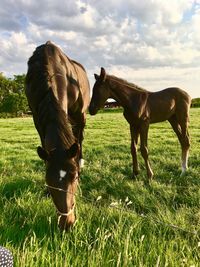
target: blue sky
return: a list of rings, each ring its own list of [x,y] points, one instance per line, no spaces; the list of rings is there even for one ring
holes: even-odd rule
[[[15,74],[27,73],[27,61],[36,47],[49,40],[60,46],[67,55],[83,64],[87,71],[92,88],[94,81],[93,74],[99,72],[102,65],[109,73],[135,83],[151,91],[155,91],[172,86],[177,86],[183,88],[193,97],[200,97],[200,0],[125,0],[100,0],[60,0],[54,1],[46,0],[38,2],[31,0],[2,0],[0,10],[0,72],[9,77]]]

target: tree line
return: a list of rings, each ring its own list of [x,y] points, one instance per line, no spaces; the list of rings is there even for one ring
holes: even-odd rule
[[[0,116],[2,117],[15,116],[20,116],[27,113],[29,110],[24,88],[25,86],[25,74],[20,75],[16,75],[15,74],[13,78],[8,78],[3,75],[3,73],[0,73]]]
[[[15,74],[13,78],[8,78],[3,75],[3,73],[0,73],[0,117],[21,116],[30,112],[25,93],[25,74],[20,75],[16,75]],[[192,100],[192,107],[200,107],[200,98],[196,98]]]

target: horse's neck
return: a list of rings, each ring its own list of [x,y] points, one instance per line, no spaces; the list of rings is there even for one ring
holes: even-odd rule
[[[51,123],[50,123],[46,126],[44,142],[45,148],[47,151],[51,151],[58,147],[60,143],[60,139],[58,133],[58,129],[55,124]]]
[[[55,149],[56,148],[60,148],[67,149],[72,145],[74,141],[74,137],[71,129],[70,128],[66,131],[62,131],[61,127],[59,126],[57,122],[50,122],[46,127],[44,145],[45,143],[45,148],[47,151],[51,151]],[[67,121],[66,123],[68,123]]]
[[[120,81],[112,79],[109,79],[110,97],[117,101],[122,107],[127,107],[127,105],[129,102],[131,97],[138,93],[138,92],[131,87],[131,86],[124,84],[123,85]]]

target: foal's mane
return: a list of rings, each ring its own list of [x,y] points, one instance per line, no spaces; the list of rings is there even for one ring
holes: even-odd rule
[[[133,83],[131,83],[125,80],[126,79],[119,78],[113,75],[107,75],[107,77],[112,83],[112,81],[116,82],[121,86],[125,86],[130,88],[138,92],[148,92],[147,90]]]
[[[34,86],[35,92],[38,98],[38,104],[36,108],[38,120],[44,136],[46,127],[51,123],[52,123],[56,126],[58,134],[62,143],[66,147],[70,147],[75,141],[75,139],[72,130],[72,126],[65,111],[62,108],[55,96],[53,90],[53,84],[51,80],[51,67],[52,61],[48,61],[48,54],[47,47],[45,44],[36,48],[33,54],[30,58],[28,62],[28,71],[26,79],[26,82],[31,82]]]

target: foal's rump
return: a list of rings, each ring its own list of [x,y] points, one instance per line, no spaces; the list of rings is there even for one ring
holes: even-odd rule
[[[191,99],[189,95],[183,90],[179,88],[175,87],[171,87],[157,92],[150,93],[148,99],[148,103],[147,103],[150,116],[150,122],[153,123],[164,121],[170,119],[171,116],[175,115],[178,117],[182,116],[187,117],[189,116],[189,110],[191,102]]]

